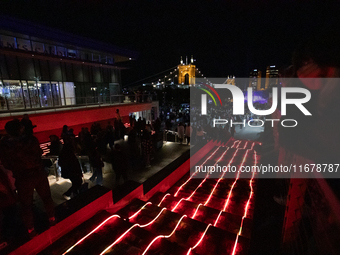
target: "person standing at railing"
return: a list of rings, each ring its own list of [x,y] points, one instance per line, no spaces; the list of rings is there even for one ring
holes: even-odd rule
[[[5,128],[8,135],[0,140],[0,160],[5,168],[12,171],[15,179],[15,185],[17,189],[18,199],[22,206],[22,215],[25,226],[26,225],[30,239],[36,235],[34,225],[32,205],[33,207],[33,194],[35,189],[41,198],[44,204],[45,209],[51,225],[55,224],[54,211],[54,206],[47,176],[44,170],[41,156],[42,152],[38,139],[32,135],[27,136],[23,134],[23,128],[21,125],[19,120],[15,119],[6,123]]]
[[[32,124],[32,122],[29,118],[28,114],[24,114],[22,120],[21,119],[21,124],[24,128],[24,134],[27,135],[32,135],[33,133],[33,129],[38,126]]]

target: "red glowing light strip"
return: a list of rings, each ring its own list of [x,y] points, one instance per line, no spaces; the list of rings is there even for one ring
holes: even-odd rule
[[[176,197],[178,193],[182,188],[183,187],[191,180],[194,175],[196,175],[196,171],[194,174],[187,179],[187,181],[180,186],[174,196],[175,197]],[[199,166],[202,167],[204,163],[205,164],[217,151],[218,150],[222,147],[218,147],[204,162]]]
[[[188,201],[202,185],[206,180],[209,175],[209,171],[206,176],[197,187],[191,194],[190,196],[184,199],[185,198],[181,198],[173,208],[171,211],[173,212],[179,205],[183,200],[184,200]],[[215,185],[215,186],[210,194],[209,198],[208,199],[205,203],[204,205],[206,205],[209,201],[210,200],[213,193],[217,186],[217,185],[219,182],[223,177],[225,173],[223,173],[222,177],[219,179]],[[214,165],[215,166],[224,156],[229,149],[228,147],[227,149],[216,162]],[[228,165],[230,165],[232,161],[236,155],[239,149],[237,149],[234,154]],[[197,211],[199,206],[198,206],[194,215],[196,215]]]
[[[176,226],[170,234],[166,236],[162,235],[160,235],[153,239],[147,247],[142,254],[143,255],[147,254],[146,253],[155,241],[160,238],[167,238],[171,237],[178,227],[180,223],[184,217],[187,217],[187,215],[183,215],[178,222]]]
[[[236,142],[238,142],[236,139],[231,147],[232,149],[234,147]]]
[[[141,225],[137,223],[132,226],[127,230],[118,238],[110,245],[101,253],[99,254],[102,255],[104,254],[110,249],[117,243],[129,232],[134,228],[138,226],[138,227],[143,228],[150,225],[161,215],[163,211],[167,210],[166,208],[162,208],[162,209],[158,214],[156,217],[146,224],[142,225]]]
[[[241,141],[239,140],[235,140],[233,146],[231,147],[234,147],[235,145],[236,142],[238,146],[239,145]],[[235,148],[236,148],[237,147],[235,147]]]
[[[160,202],[157,206],[159,207],[165,198],[169,195],[170,195],[172,194],[168,193],[166,194],[165,194]]]
[[[197,207],[196,210],[191,218],[194,219],[197,213],[200,206],[204,204],[200,203]]]
[[[246,149],[248,142],[246,142],[244,148],[242,149]]]
[[[202,241],[206,233],[211,225],[210,223],[209,223],[202,235],[200,239],[195,245],[196,246],[194,246],[190,248],[189,249],[187,253],[187,255],[189,255],[191,251],[195,249]]]
[[[191,199],[191,198],[195,193],[201,186],[206,180],[210,174],[210,172],[207,172],[207,174],[205,178],[206,179],[203,179],[197,188],[193,191],[191,195],[187,198],[185,199],[187,200]],[[229,147],[228,147],[221,156],[215,163],[214,166],[219,162],[220,162],[229,149]]]
[[[222,213],[223,212],[225,211],[229,203],[230,197],[232,193],[234,187],[238,179],[239,179],[240,171],[238,171],[237,177],[236,178],[232,185],[231,189],[230,190],[224,207],[223,210],[221,210],[214,224],[215,227]],[[249,151],[250,150],[247,150],[244,157],[243,156],[243,160],[239,168],[239,169],[240,170],[244,163],[247,155]]]
[[[255,144],[254,141],[250,150],[253,150],[253,148]]]
[[[104,254],[107,251],[111,248],[117,243],[132,229],[137,226],[142,227],[148,226],[154,222],[166,208],[163,208],[159,214],[151,221],[148,224],[144,225],[135,224],[126,231],[114,242],[103,251],[100,255]],[[189,198],[183,199],[185,198],[181,198],[175,206],[171,211],[173,212],[183,200],[187,200],[191,197],[207,178],[209,173],[208,173],[206,177],[194,191]],[[216,162],[214,165],[216,165],[224,156],[229,149],[228,147],[227,149]],[[151,204],[151,202],[146,203],[141,209],[134,214],[131,218],[136,216],[147,204]],[[158,207],[169,194],[170,196],[170,193],[166,193],[158,205]],[[146,250],[145,252],[147,251],[152,244],[153,242],[157,240],[157,238],[155,238],[149,245]],[[195,217],[199,208],[200,204],[197,208],[193,216],[194,217]],[[238,150],[236,150],[233,157],[233,159],[235,155]],[[215,153],[217,150],[214,151],[214,152]],[[210,158],[213,154],[209,157]],[[182,216],[181,220],[183,218]]]
[[[92,231],[87,235],[81,239],[74,245],[67,250],[64,254],[68,253],[70,251],[76,246],[92,234],[108,221],[110,219],[114,217],[121,217],[118,215],[112,215],[104,221],[99,225]],[[153,223],[161,214],[167,208],[163,208],[157,216],[152,220],[148,223],[144,225],[135,224],[128,230],[119,238],[115,241],[111,247],[127,234],[133,227],[137,226],[141,227],[145,227]],[[128,218],[131,219],[140,213],[148,204],[152,204],[151,202],[147,202],[141,209],[131,216]],[[170,193],[167,193],[162,199],[158,206],[160,206],[166,196],[170,195]],[[199,204],[196,209],[195,214],[194,212],[193,218],[195,217],[199,208],[201,204]],[[212,156],[213,156],[220,147],[213,152],[210,156],[202,165]],[[176,209],[179,204],[184,199],[181,199],[172,211]],[[230,148],[228,148],[221,157],[215,164],[216,165],[227,151]],[[232,187],[233,190],[233,187],[236,182],[237,181],[235,181]],[[238,146],[240,145],[241,141],[239,141]],[[234,143],[232,147],[234,146],[236,141],[234,141]],[[217,222],[217,219],[214,225],[214,227]],[[229,199],[230,194],[229,192],[228,201]],[[188,182],[191,177],[186,181]],[[249,204],[250,203],[247,203],[247,208]],[[244,162],[244,160],[243,159],[242,166]],[[252,148],[254,146],[254,142],[253,144]],[[247,151],[246,155],[248,153],[248,149]],[[233,159],[235,155],[236,154],[234,154]],[[256,150],[255,153],[256,155]],[[200,184],[199,187],[201,186]],[[219,218],[220,214],[218,217]],[[243,225],[243,220],[242,223]],[[203,235],[202,238],[203,240]]]
[[[238,148],[241,143],[241,139],[240,141],[239,139],[238,144],[236,148]]]
[[[81,239],[75,244],[66,251],[63,255],[67,253],[73,249],[76,246],[92,234],[108,221],[110,219],[113,217],[117,217],[122,218],[118,215],[112,215],[105,220],[93,230],[88,234]],[[131,219],[138,215],[148,204],[153,204],[150,202],[148,202],[142,206],[138,211],[128,218],[129,219]]]
[[[209,172],[208,172],[205,178],[197,187],[192,193],[190,196],[185,199],[183,198],[181,198],[171,211],[173,212],[183,200],[184,200],[188,201],[202,185],[206,180],[209,175]],[[225,173],[223,173],[222,177],[218,180],[208,199],[210,200],[211,196],[220,180],[222,179]],[[225,154],[229,149],[229,147],[221,156],[218,160],[214,165],[214,166],[223,158]],[[237,149],[234,154],[228,165],[231,163],[239,149]],[[199,207],[199,204],[194,215],[195,216]],[[206,201],[204,205],[208,204],[207,203],[207,201]]]
[[[153,204],[150,202],[148,202],[142,206],[136,213],[129,217],[127,218],[130,219],[131,219],[138,215],[148,204]]]
[[[75,244],[69,248],[66,252],[63,253],[63,255],[68,253],[69,252],[76,246],[79,244],[88,237],[96,231],[109,220],[112,218],[117,218],[115,217],[122,218],[118,215],[113,215],[109,217],[105,220],[93,230],[88,234],[81,239]]]
[[[171,211],[173,212],[183,200],[187,200],[183,198],[182,197]]]
[[[238,241],[238,238],[241,234],[244,220],[247,216],[248,209],[250,201],[253,195],[253,189],[252,185],[253,179],[255,175],[255,172],[253,172],[252,177],[249,182],[249,184],[251,191],[245,208],[244,215],[243,215],[239,231],[236,237],[236,238],[233,250],[232,255],[235,255],[237,245]],[[254,151],[255,159],[255,167],[257,164],[257,156],[256,151]]]
[[[200,239],[196,244],[196,245],[192,247],[188,250],[187,255],[189,255],[191,251],[195,249],[202,241],[208,229],[211,225],[212,224],[209,224],[206,229],[204,233],[202,235]],[[242,223],[243,225],[243,220],[247,215],[248,208],[251,197],[253,193],[253,189],[251,184],[250,182],[251,191],[251,195],[249,199],[248,200],[246,207],[246,212],[244,218],[242,218]],[[255,153],[255,166],[257,163],[256,150]],[[196,215],[198,209],[201,204],[197,207],[197,208],[195,213],[193,217]],[[254,179],[254,174],[256,173],[253,173],[251,181],[252,182],[253,177]],[[220,215],[219,215],[214,225],[215,226],[218,219]],[[253,142],[252,149],[254,145],[254,143]],[[237,154],[234,154],[233,159],[234,157]],[[238,235],[236,241],[237,243],[238,237]],[[236,244],[235,245],[234,249],[235,251]],[[248,149],[247,151],[246,155],[248,153]],[[222,212],[221,210],[220,214]],[[244,161],[243,162],[244,164]]]
[[[205,181],[208,176],[209,172],[206,177],[199,185],[189,197],[185,199],[181,198],[175,206],[171,211],[173,212],[183,200],[189,200],[196,191]],[[228,147],[227,149],[218,160],[214,165],[215,166],[221,159],[229,149]],[[177,193],[178,193],[180,188],[189,181],[190,178],[192,178],[191,176],[177,191],[174,197],[176,197]],[[169,193],[166,195],[165,195],[159,205],[162,203],[165,198]],[[199,204],[194,215],[195,216],[199,207]],[[234,145],[236,141],[234,141],[233,147]],[[201,165],[202,166],[207,160]],[[234,154],[233,159],[235,155],[236,154]],[[216,152],[215,150],[214,154]]]
[[[223,178],[225,174],[225,172],[223,172],[222,176],[219,178],[210,194],[204,205],[205,206],[207,205],[211,198],[216,188],[219,183]],[[232,162],[233,162],[234,158],[236,155],[239,149],[236,149],[235,154],[234,152],[233,156],[229,162],[227,166],[228,168]]]

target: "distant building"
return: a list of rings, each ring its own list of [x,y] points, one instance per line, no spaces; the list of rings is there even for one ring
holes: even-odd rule
[[[262,72],[260,70],[256,69],[255,69],[250,72],[249,81],[249,86],[247,87],[252,87],[253,89],[253,91],[261,90],[261,78]]]
[[[6,104],[0,110],[11,110],[52,107],[80,104],[97,103],[106,103],[112,101],[117,94],[121,94],[121,70],[126,68],[116,64],[137,58],[137,53],[105,43],[67,33],[54,29],[5,16],[0,16],[0,96],[6,100]]]
[[[274,85],[278,85],[279,70],[277,69],[275,65],[271,66],[268,66],[266,70],[266,75],[265,88],[261,88],[261,90],[264,89],[266,89],[273,86]]]
[[[254,91],[265,90],[273,86],[278,84],[279,71],[276,67],[275,65],[271,66],[267,66],[266,71],[266,75],[265,82],[261,82],[262,74],[261,70],[255,69],[250,72],[249,81],[249,86],[247,87],[252,87]]]

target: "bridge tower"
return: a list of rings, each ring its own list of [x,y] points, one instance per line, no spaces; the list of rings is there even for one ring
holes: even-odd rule
[[[189,85],[187,86],[193,85],[195,84],[195,80],[196,74],[195,76],[196,70],[196,66],[192,63],[194,62],[193,57],[192,55],[191,58],[189,65],[188,63],[188,59],[186,56],[186,61],[184,65],[182,57],[181,58],[180,64],[178,66],[178,84],[181,85]]]

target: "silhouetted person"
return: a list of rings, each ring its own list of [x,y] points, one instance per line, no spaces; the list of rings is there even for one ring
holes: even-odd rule
[[[1,216],[0,223],[0,251],[6,247],[10,241],[15,238],[13,231],[10,230],[14,228],[13,224],[14,222],[13,218],[16,214],[16,201],[14,181],[11,171],[8,170],[3,167],[0,161],[0,212]]]
[[[135,126],[133,129],[131,129],[128,135],[128,140],[129,154],[130,162],[132,166],[133,167],[137,165],[137,159],[138,161],[140,157],[140,153],[138,143],[138,138]]]
[[[151,135],[148,131],[144,130],[143,133],[141,144],[142,152],[142,156],[144,163],[146,167],[150,167],[151,166],[150,163],[151,159],[152,143]]]
[[[142,120],[140,116],[138,119],[138,120],[135,125],[137,134],[139,137],[141,134],[142,124]]]
[[[103,180],[102,169],[104,166],[104,164],[99,153],[96,149],[94,149],[89,153],[89,157],[90,165],[91,165],[93,169],[93,173],[90,179],[92,181],[96,181],[96,184],[101,185],[103,184]]]
[[[68,138],[69,136],[69,129],[67,125],[64,125],[62,129],[61,138],[62,139],[64,140]]]
[[[91,134],[91,135],[95,136],[99,135],[97,134],[102,130],[100,124],[96,122],[95,121],[92,125],[90,130]]]
[[[116,109],[116,118],[118,121],[122,121],[121,116],[119,112],[119,109]]]
[[[68,179],[70,179],[72,185],[63,195],[65,199],[69,200],[71,197],[71,195],[76,196],[79,192],[79,190],[82,184],[82,176],[83,176],[81,168],[78,160],[76,156],[75,155],[73,147],[71,143],[68,143],[64,144],[63,148],[60,153],[58,163],[61,168],[61,173],[63,178]]]
[[[160,132],[161,126],[161,120],[158,118],[157,118],[154,124],[154,129],[156,133]]]
[[[113,170],[115,171],[116,177],[116,183],[118,186],[121,176],[123,176],[123,180],[126,182],[128,179],[127,171],[128,169],[128,159],[125,153],[119,144],[116,144],[113,151],[112,149],[112,151],[110,156]]]
[[[18,120],[13,120],[6,123],[5,128],[8,135],[1,139],[0,144],[0,159],[5,168],[12,171],[15,179],[15,185],[17,189],[19,202],[22,204],[22,210],[23,220],[28,230],[30,237],[35,235],[32,207],[33,203],[33,193],[35,189],[43,201],[45,208],[51,224],[54,224],[55,220],[54,215],[54,207],[51,195],[48,179],[44,170],[41,157],[42,151],[37,138],[32,135],[28,136],[22,135],[23,131],[23,128]]]
[[[5,109],[5,98],[0,95],[0,101],[1,109]]]
[[[50,152],[46,155],[51,155],[58,156],[62,148],[62,143],[60,141],[59,137],[55,135],[51,135],[49,136],[50,140],[50,144],[49,146]]]
[[[190,138],[192,134],[193,130],[191,126],[190,127],[190,122],[189,122],[185,130],[185,135],[187,140],[187,144],[188,146],[190,142]]]
[[[27,135],[32,135],[33,133],[33,129],[38,126],[32,124],[32,122],[29,118],[28,114],[24,114],[22,120],[21,119],[21,124],[24,128],[24,134]]]
[[[184,134],[185,130],[184,125],[180,122],[178,126],[178,131],[177,129],[178,137],[180,144],[182,144],[184,138]]]
[[[108,122],[108,124],[106,128],[106,132],[105,136],[106,144],[109,143],[109,146],[112,150],[113,148],[113,147],[115,139],[114,129],[110,122]]]

